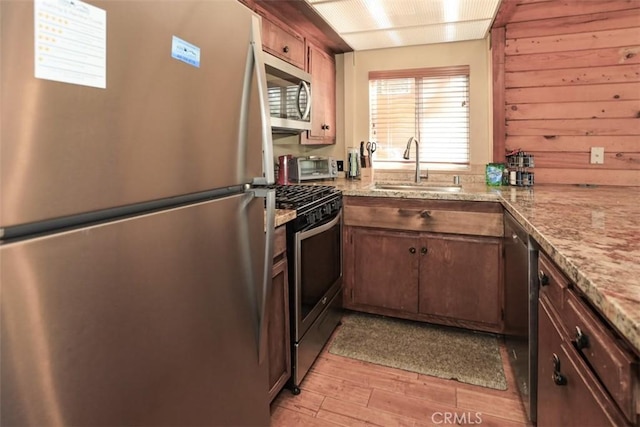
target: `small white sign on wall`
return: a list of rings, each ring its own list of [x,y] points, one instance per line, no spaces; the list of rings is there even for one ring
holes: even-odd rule
[[[35,0],[34,7],[35,77],[43,79],[100,88],[106,88],[106,11],[78,0]]]

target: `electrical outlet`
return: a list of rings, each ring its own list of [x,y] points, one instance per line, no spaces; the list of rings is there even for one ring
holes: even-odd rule
[[[593,164],[603,164],[604,162],[604,147],[591,147],[590,163]]]

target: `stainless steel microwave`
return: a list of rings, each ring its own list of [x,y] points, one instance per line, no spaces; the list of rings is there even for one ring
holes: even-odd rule
[[[287,133],[291,134],[300,133],[311,129],[311,75],[304,71],[276,57],[265,52],[264,57],[268,94],[272,133]]]

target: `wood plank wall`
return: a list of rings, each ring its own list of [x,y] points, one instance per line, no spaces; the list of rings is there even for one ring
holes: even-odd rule
[[[505,150],[519,149],[535,154],[535,183],[622,185],[640,185],[640,0],[504,0],[492,30],[492,45],[494,97],[494,161],[503,163]],[[604,164],[598,165],[590,164],[590,147],[605,147]]]

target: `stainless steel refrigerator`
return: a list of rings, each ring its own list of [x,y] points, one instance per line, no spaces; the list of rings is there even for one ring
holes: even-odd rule
[[[1,332],[0,426],[183,425],[214,426],[269,425],[268,370],[264,357],[265,299],[271,276],[270,234],[273,228],[273,197],[252,185],[273,183],[273,166],[259,20],[238,1],[155,1],[1,0],[0,5],[1,138],[0,143],[0,298]]]

